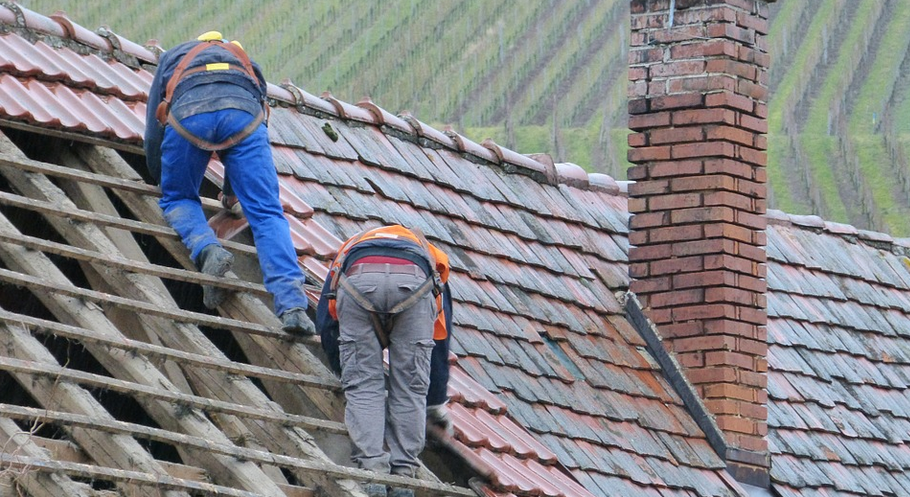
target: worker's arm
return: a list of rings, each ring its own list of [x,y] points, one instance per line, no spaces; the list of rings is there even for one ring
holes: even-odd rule
[[[330,315],[328,301],[327,297],[330,291],[331,281],[331,273],[327,277],[321,292],[319,300],[317,304],[315,326],[321,337],[321,341],[322,347],[328,359],[331,369],[337,374],[341,374],[338,339],[339,335],[339,324],[337,320]]]
[[[431,357],[430,384],[427,396],[427,406],[443,405],[448,401],[447,388],[449,377],[449,343],[452,333],[452,303],[449,285],[443,285],[442,302],[443,310],[448,333],[444,339],[434,340],[435,344]]]
[[[431,357],[430,385],[427,397],[427,418],[428,428],[435,425],[439,430],[430,429],[430,433],[440,436],[446,435],[450,437],[454,435],[451,417],[449,416],[447,402],[448,402],[447,387],[449,376],[449,344],[452,334],[452,307],[451,294],[448,284],[443,285],[442,302],[446,325],[448,332],[444,339],[435,340],[435,344]]]
[[[147,167],[154,183],[160,185],[161,167],[161,144],[163,140],[164,127],[159,124],[156,117],[156,111],[159,104],[162,100],[163,82],[163,65],[159,64],[152,82],[148,97],[146,112],[146,125],[143,144],[146,156]],[[162,61],[166,55],[161,55]]]
[[[262,71],[259,65],[254,61],[250,61],[258,80],[261,92],[263,99],[267,98],[267,84],[266,80],[263,75]]]

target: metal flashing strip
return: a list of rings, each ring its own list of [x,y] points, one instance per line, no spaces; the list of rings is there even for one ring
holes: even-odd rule
[[[631,292],[626,292],[623,297],[627,318],[646,342],[648,350],[660,366],[664,376],[681,399],[685,407],[695,422],[704,433],[709,444],[723,461],[728,462],[728,471],[731,471],[727,455],[729,448],[722,432],[716,423],[713,416],[704,405],[701,399],[684,374],[682,368],[673,356],[662,346],[662,339],[655,326],[645,315],[637,296]],[[727,480],[728,485],[737,485],[735,489],[741,496],[749,496],[734,480]]]

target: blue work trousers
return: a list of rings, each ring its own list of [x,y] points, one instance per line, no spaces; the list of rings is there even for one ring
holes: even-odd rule
[[[266,125],[262,124],[248,137],[233,147],[219,152],[226,174],[240,202],[252,230],[266,289],[273,295],[275,312],[279,316],[290,308],[307,308],[307,299],[303,289],[305,278],[299,266],[290,235],[289,226],[280,204],[277,173],[273,163]],[[199,191],[212,152],[197,148],[169,126],[165,130],[162,146],[161,197],[159,204],[167,221],[181,237],[195,262],[203,247],[219,243],[213,231],[208,225],[201,206]],[[246,112],[234,109],[226,109],[187,117],[180,122],[189,132],[203,140],[218,143],[242,130],[255,117]]]

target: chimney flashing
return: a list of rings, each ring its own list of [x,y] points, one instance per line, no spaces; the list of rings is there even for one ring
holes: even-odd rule
[[[687,378],[684,370],[674,355],[665,348],[663,338],[652,321],[646,315],[635,293],[627,292],[623,297],[626,317],[645,342],[647,350],[657,363],[663,375],[667,379],[674,391],[680,398],[696,424],[704,433],[709,444],[718,456],[727,463],[727,471],[739,482],[764,489],[770,487],[770,478],[767,471],[755,470],[756,467],[763,468],[770,467],[770,456],[768,452],[756,452],[729,447],[722,431],[718,425],[715,416],[708,410],[700,396]]]

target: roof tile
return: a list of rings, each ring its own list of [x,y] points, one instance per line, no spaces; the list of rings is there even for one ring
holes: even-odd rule
[[[309,271],[325,277],[324,259],[330,258],[340,241],[367,226],[393,221],[420,227],[451,256],[457,304],[453,349],[461,354],[451,372],[450,390],[457,433],[475,452],[465,449],[498,470],[496,492],[584,496],[561,467],[577,463],[572,477],[600,488],[650,494],[691,494],[694,487],[704,494],[724,494],[714,477],[703,478],[706,455],[699,460],[685,450],[710,452],[694,422],[669,393],[654,363],[638,349],[645,344],[628,322],[613,292],[628,289],[626,223],[628,216],[624,198],[608,193],[549,183],[534,162],[497,146],[493,152],[452,133],[444,137],[411,118],[398,120],[377,106],[353,106],[333,98],[317,99],[288,83],[270,94],[297,107],[274,106],[269,131],[297,246],[306,255],[300,259]],[[49,101],[66,92],[88,102],[83,106],[67,107],[73,118],[61,112],[43,115],[39,107],[22,109],[21,119],[83,127],[83,133],[139,144],[145,107],[140,94],[150,81],[150,75],[95,56],[83,57],[61,52],[75,67],[47,73],[40,89],[22,85],[21,93]],[[591,334],[584,346],[608,348],[583,360],[566,341],[551,349],[541,333],[560,341]],[[552,433],[561,450],[549,449],[531,435]],[[68,78],[83,78],[82,89],[57,92],[53,86],[65,86]],[[517,172],[506,172],[502,159],[519,164]],[[121,44],[126,41],[112,34],[102,41]],[[858,434],[875,428],[851,423]],[[671,472],[669,481],[651,467]],[[890,434],[896,428],[882,425],[877,429]],[[465,153],[445,147],[447,143],[460,147]],[[590,455],[577,448],[587,442]],[[555,460],[572,453],[571,461]],[[420,136],[439,141],[431,145]],[[675,453],[665,442],[672,439]]]

